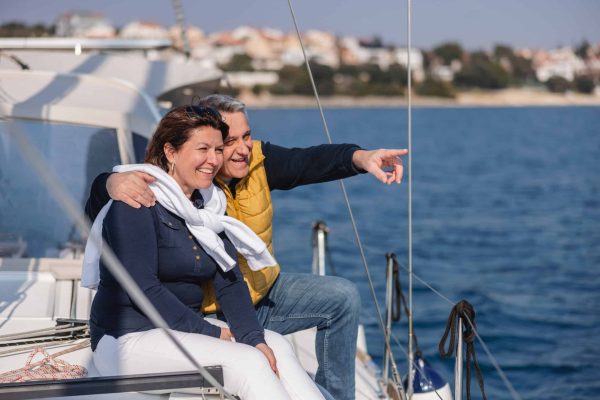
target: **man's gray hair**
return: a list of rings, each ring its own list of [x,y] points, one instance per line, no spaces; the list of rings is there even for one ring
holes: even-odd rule
[[[246,105],[241,101],[237,99],[227,95],[221,94],[213,94],[200,99],[198,106],[210,107],[215,109],[221,112],[228,113],[243,112],[248,119],[248,117],[246,109]]]

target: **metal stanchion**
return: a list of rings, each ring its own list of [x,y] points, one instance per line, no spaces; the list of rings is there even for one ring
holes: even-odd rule
[[[463,323],[462,318],[458,317],[458,337],[456,353],[455,368],[455,387],[454,400],[461,400],[462,396],[462,383],[463,361]]]

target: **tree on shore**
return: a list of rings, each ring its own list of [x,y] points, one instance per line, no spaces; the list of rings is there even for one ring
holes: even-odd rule
[[[227,63],[219,66],[222,70],[227,71],[254,71],[254,68],[252,64],[252,59],[248,54],[242,53],[244,54],[234,54],[230,61]]]
[[[512,84],[521,85],[527,82],[532,82],[536,81],[535,71],[533,67],[532,60],[518,55],[514,52],[513,48],[507,45],[498,44],[494,47],[493,56],[493,60],[496,62],[506,70],[510,76],[510,83]]]
[[[47,26],[40,24],[28,25],[24,23],[16,21],[13,21],[0,25],[0,37],[45,37],[54,35],[55,27],[51,25],[52,26]]]
[[[553,76],[546,81],[546,86],[550,92],[555,93],[564,93],[571,89],[571,82],[564,78],[560,76]]]
[[[387,70],[383,70],[376,64],[352,65],[341,65],[337,70],[328,66],[311,62],[311,68],[319,94],[326,96],[331,95],[364,96],[372,95],[389,96],[398,96],[403,94],[407,79],[406,69],[402,65],[392,64]],[[309,78],[304,66],[285,66],[279,72],[279,82],[267,88],[274,94],[281,95],[313,95],[312,89]]]
[[[584,60],[587,60],[589,56],[590,48],[591,48],[589,43],[587,40],[583,40],[575,49],[575,54],[580,58]]]
[[[454,82],[456,86],[468,88],[500,89],[508,87],[510,80],[510,76],[506,70],[497,62],[491,60],[485,52],[481,51],[472,53],[462,69],[454,77]]]
[[[453,60],[461,61],[464,53],[463,49],[459,43],[455,42],[448,42],[434,48],[433,53],[442,60],[444,65],[450,65]]]
[[[589,75],[580,75],[575,78],[573,83],[575,88],[578,92],[586,94],[590,94],[594,92],[595,88],[595,83],[593,78]]]
[[[416,85],[416,93],[422,96],[429,96],[449,98],[454,98],[456,95],[455,91],[451,83],[442,81],[431,77],[427,77],[424,81]]]
[[[279,72],[279,81],[270,87],[272,94],[287,95],[293,94],[296,95],[312,95],[313,91],[309,77],[303,65],[299,66],[288,66],[283,67]],[[311,61],[311,68],[317,89],[321,95],[327,96],[334,94],[334,85],[333,78],[334,72],[331,67],[317,63]]]

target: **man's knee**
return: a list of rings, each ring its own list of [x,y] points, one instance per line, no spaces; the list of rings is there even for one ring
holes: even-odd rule
[[[352,313],[357,315],[360,313],[361,301],[357,286],[355,284],[344,278],[336,277],[332,277],[331,281],[328,286],[328,292],[331,297],[331,301],[335,303],[338,307],[346,313]]]

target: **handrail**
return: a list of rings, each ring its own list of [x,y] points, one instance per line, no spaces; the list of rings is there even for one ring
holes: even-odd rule
[[[4,400],[20,400],[56,397],[85,396],[99,394],[120,393],[142,391],[169,391],[174,389],[195,388],[202,388],[202,393],[213,394],[211,390],[217,390],[207,385],[207,379],[198,375],[196,370],[176,373],[165,373],[83,378],[64,380],[40,381],[23,382],[7,384],[0,384],[0,397]],[[223,372],[221,367],[206,367],[212,379],[223,384]]]

